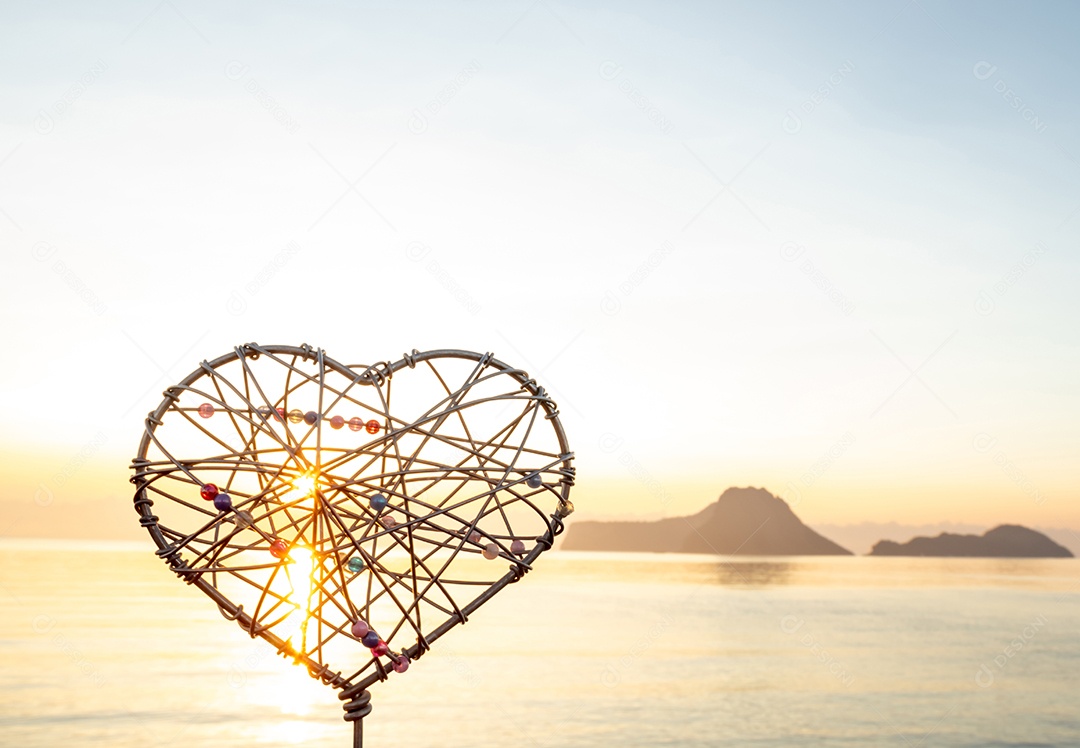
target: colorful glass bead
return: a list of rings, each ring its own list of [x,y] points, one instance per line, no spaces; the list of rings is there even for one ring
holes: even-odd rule
[[[481,534],[476,532],[472,532],[469,536],[469,540],[470,542],[478,544],[482,542],[483,538]]]
[[[387,516],[380,517],[379,521],[386,529],[391,529],[397,525],[397,520],[392,516],[387,515]]]
[[[303,421],[308,425],[313,425],[317,422],[318,418],[318,414],[313,411],[309,411],[304,414]]]
[[[232,506],[232,501],[230,496],[224,493],[220,493],[213,498],[213,503],[216,509],[220,511],[228,511]]]
[[[538,473],[534,473],[529,475],[526,481],[527,486],[531,488],[538,488],[543,484],[542,478]]]
[[[236,510],[233,516],[227,520],[234,523],[239,527],[250,527],[253,523],[253,517],[251,513],[245,510]]]
[[[349,427],[351,431],[358,432],[364,428],[364,422],[358,417],[354,417],[349,420]]]
[[[294,409],[288,412],[288,419],[291,423],[298,424],[304,419],[304,415],[299,409]]]
[[[279,407],[275,409],[276,415],[276,420],[281,421],[285,421],[286,413],[283,407]]]
[[[376,494],[371,497],[369,501],[371,508],[380,511],[388,505],[388,500],[383,494]]]
[[[285,557],[288,552],[288,545],[284,540],[276,539],[270,544],[270,553],[276,558],[280,559]]]
[[[213,405],[209,403],[202,403],[198,409],[198,413],[202,418],[207,419],[213,416],[215,411]]]
[[[385,642],[380,640],[371,650],[373,654],[377,656],[381,656],[386,655],[389,651],[389,647]]]
[[[270,416],[273,411],[269,407],[263,406],[257,409],[257,413],[265,420],[269,420]]]
[[[364,634],[361,638],[363,644],[370,649],[375,647],[381,640],[381,639],[377,633],[369,628],[368,632]]]
[[[410,663],[409,658],[403,653],[398,656],[398,659],[393,664],[394,671],[398,673],[403,673],[408,670]]]
[[[352,624],[351,631],[356,638],[363,638],[370,630],[370,628],[366,621],[359,619]]]
[[[559,503],[556,509],[556,516],[562,519],[567,517],[574,512],[574,508],[573,503],[566,499],[562,499]]]
[[[498,546],[494,543],[490,543],[485,546],[482,553],[485,559],[492,560],[498,556],[499,552]]]
[[[330,420],[330,424],[333,429],[338,430],[344,426],[345,422],[344,418],[339,415],[335,415]]]
[[[380,429],[380,424],[376,421],[372,419],[366,423],[366,431],[370,434],[377,434]]]
[[[207,483],[202,486],[200,493],[201,497],[205,500],[213,500],[218,495],[219,491],[218,487],[212,483]]]
[[[347,563],[347,568],[350,572],[357,573],[362,571],[365,567],[364,561],[358,557],[352,557]],[[363,636],[361,634],[357,636]]]
[[[511,544],[510,549],[512,554],[517,555],[523,555],[526,549],[524,542],[519,539],[515,539]]]

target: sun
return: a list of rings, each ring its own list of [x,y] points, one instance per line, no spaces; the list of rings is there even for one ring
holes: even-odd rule
[[[312,500],[316,493],[318,481],[318,475],[312,472],[309,472],[298,475],[288,484],[292,487],[284,494],[283,499],[286,504],[296,504],[300,506],[313,507],[313,502]]]

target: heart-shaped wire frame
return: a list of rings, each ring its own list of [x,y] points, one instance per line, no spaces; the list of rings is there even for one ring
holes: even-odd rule
[[[312,347],[247,344],[201,366],[164,393],[164,400],[148,417],[134,465],[135,508],[167,564],[180,578],[202,590],[252,637],[260,636],[347,698],[407,667],[438,639],[511,582],[519,580],[562,530],[574,477],[572,458],[554,401],[528,374],[485,354],[456,350],[414,351],[395,363],[345,366]],[[379,646],[362,640],[365,626],[378,634]]]

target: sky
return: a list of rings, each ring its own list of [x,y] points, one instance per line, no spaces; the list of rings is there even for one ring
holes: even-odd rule
[[[0,372],[0,476],[6,531],[76,521],[90,533],[131,516],[128,471],[146,417],[166,386],[241,342],[311,344],[348,363],[398,359],[403,351],[453,347],[489,352],[527,370],[555,395],[576,457],[578,517],[644,519],[696,512],[729,486],[760,485],[785,498],[807,522],[1014,523],[1080,529],[1080,331],[1080,253],[1079,10],[1069,4],[939,3],[592,3],[220,4],[152,1],[8,5],[0,9],[0,291],[5,355]]]

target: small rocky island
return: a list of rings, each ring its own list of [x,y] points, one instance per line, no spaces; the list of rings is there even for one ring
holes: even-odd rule
[[[570,524],[562,548],[568,550],[664,552],[740,555],[853,555],[849,551],[819,534],[801,522],[786,502],[762,488],[733,488],[725,490],[717,501],[695,515],[648,522],[621,522],[582,521]]]
[[[916,537],[905,543],[883,540],[874,545],[870,555],[877,556],[975,557],[1038,558],[1070,558],[1074,555],[1068,550],[1041,533],[1018,525],[1001,525],[980,536],[974,535],[943,533],[935,537]]]

